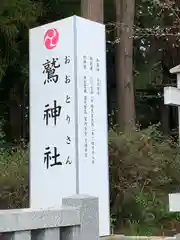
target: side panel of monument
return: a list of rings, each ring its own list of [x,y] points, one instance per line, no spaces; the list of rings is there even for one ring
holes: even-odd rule
[[[100,236],[106,236],[110,234],[109,197],[109,179],[108,150],[107,127],[107,98],[106,75],[106,48],[105,25],[101,24],[81,18],[76,17],[76,22],[77,38],[76,42],[77,60],[77,97],[78,105],[77,103],[78,119],[78,155],[79,183],[79,193],[86,193],[99,198],[99,209],[100,231]]]

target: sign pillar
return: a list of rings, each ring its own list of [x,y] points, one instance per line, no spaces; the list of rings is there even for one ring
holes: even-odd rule
[[[57,207],[61,205],[61,199],[78,193],[95,196],[99,198],[99,208],[100,236],[110,235],[109,196],[108,146],[107,131],[106,60],[106,50],[105,25],[75,16],[38,27],[30,30],[30,206],[34,208],[42,208]]]
[[[179,65],[175,67],[171,69],[170,68],[170,73],[175,74],[177,74],[177,88],[173,87],[165,87],[164,90],[164,104],[169,105],[177,106],[178,108],[178,120],[179,136],[179,145],[180,143],[180,65]]]
[[[164,103],[168,105],[178,106],[178,118],[179,136],[179,145],[180,143],[180,64],[169,71],[173,74],[177,74],[177,88],[173,87],[165,87],[164,90]],[[179,212],[180,210],[180,193],[171,193],[173,194],[169,194],[169,211],[172,212]]]
[[[178,127],[179,133],[179,145],[180,143],[180,93],[179,95],[179,99],[178,97],[179,102],[178,109],[178,123],[179,129]],[[180,68],[179,71],[177,73],[177,87],[179,90],[179,94],[180,92]]]

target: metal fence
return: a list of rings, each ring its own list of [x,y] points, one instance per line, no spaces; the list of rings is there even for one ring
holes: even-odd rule
[[[99,228],[98,205],[98,199],[94,197],[86,196],[76,195],[71,197],[63,199],[62,204],[62,208],[58,209],[29,209],[0,210],[0,239],[7,240],[99,240]]]

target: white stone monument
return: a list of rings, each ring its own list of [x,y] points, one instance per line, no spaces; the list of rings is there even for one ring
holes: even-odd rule
[[[169,211],[172,212],[180,212],[180,193],[171,193],[173,194],[169,194]]]
[[[179,144],[180,142],[180,65],[179,65],[175,67],[171,69],[170,68],[170,73],[175,74],[177,74],[177,88],[173,87],[165,87],[164,90],[164,103],[168,105],[173,105],[178,107],[178,112],[179,130]],[[169,194],[169,210],[172,212],[179,212],[180,210],[180,193],[171,193],[173,194]]]
[[[108,144],[107,133],[106,58],[106,50],[105,25],[75,16],[62,20],[38,27],[30,30],[30,206],[34,208],[48,208],[60,206],[62,198],[75,194],[88,194],[99,198],[99,208],[100,236],[110,235],[109,198]]]

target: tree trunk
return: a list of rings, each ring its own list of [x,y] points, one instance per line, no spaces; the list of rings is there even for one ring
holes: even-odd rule
[[[81,16],[85,18],[90,19],[90,20],[98,22],[103,23],[104,19],[104,10],[103,3],[104,5],[104,0],[81,0]]]
[[[13,141],[14,139],[16,143],[19,144],[21,137],[21,123],[22,125],[21,118],[21,102],[19,94],[18,95],[17,90],[15,86],[11,91],[10,94],[10,102],[9,113],[10,119],[11,133],[11,137]]]
[[[117,44],[116,55],[116,64],[117,90],[117,94],[118,116],[117,117],[120,128],[123,132],[131,130],[135,127],[135,97],[134,90],[133,67],[133,31],[135,8],[135,0],[115,0],[116,12],[116,22],[117,26],[116,35],[119,40]]]

